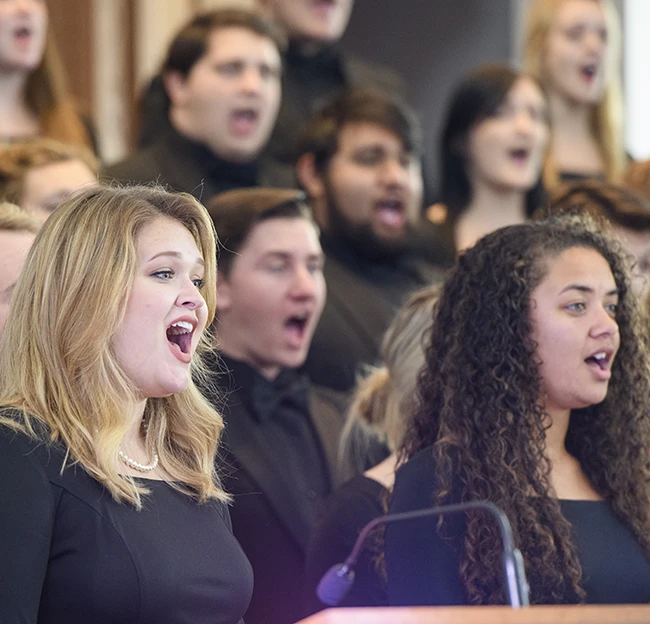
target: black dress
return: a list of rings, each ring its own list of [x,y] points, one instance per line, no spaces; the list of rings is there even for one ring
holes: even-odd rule
[[[607,604],[650,603],[650,563],[636,539],[613,512],[609,503],[602,501],[560,500],[561,512],[573,527],[573,533],[583,574],[582,586],[585,590],[587,603]],[[448,539],[441,539],[436,528],[437,518],[396,523],[387,527],[385,548],[390,605],[467,605],[458,574],[465,524],[464,515],[453,515],[446,518]],[[398,470],[390,508],[391,513],[401,512],[430,507],[436,484],[434,454],[430,448],[416,455]]]
[[[36,441],[0,425],[0,535],[0,622],[51,624],[233,624],[240,621],[247,607],[252,591],[252,573],[249,563],[232,534],[227,506],[217,501],[200,504],[161,481],[143,479],[141,483],[151,490],[139,512],[130,504],[117,504],[103,486],[78,467],[67,467],[61,472],[64,456],[64,448]]]

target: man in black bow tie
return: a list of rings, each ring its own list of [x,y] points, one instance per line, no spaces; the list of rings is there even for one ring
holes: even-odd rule
[[[300,371],[325,302],[324,258],[318,237],[318,231],[304,197],[298,190],[255,189],[234,190],[215,197],[208,207],[222,244],[219,259],[217,318],[214,329],[221,363],[213,362],[213,369],[219,370],[216,381],[223,398],[216,404],[224,410],[226,462],[232,469],[223,486],[235,497],[231,513],[234,533],[253,565],[255,580],[253,599],[244,620],[249,624],[289,624],[303,617],[301,601],[305,554],[310,534],[321,512],[322,501],[333,488],[333,470],[343,408],[332,392],[311,387],[306,376]]]

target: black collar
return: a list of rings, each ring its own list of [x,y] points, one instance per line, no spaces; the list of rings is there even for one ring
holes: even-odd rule
[[[228,181],[228,188],[252,187],[257,185],[260,169],[260,163],[259,159],[244,163],[237,163],[226,160],[214,154],[205,144],[194,140],[180,133],[170,124],[167,130],[169,135],[168,143],[176,153],[185,154],[194,162],[200,165],[201,169],[214,178]]]
[[[226,367],[231,373],[229,382],[226,388],[238,393],[254,417],[261,422],[270,419],[279,407],[290,405],[307,414],[309,413],[309,382],[307,376],[295,369],[282,369],[278,376],[273,380],[268,380],[246,363],[221,354],[222,359]]]

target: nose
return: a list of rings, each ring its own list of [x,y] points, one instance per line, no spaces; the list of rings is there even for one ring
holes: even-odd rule
[[[187,308],[191,310],[197,310],[205,305],[205,301],[199,290],[192,280],[188,278],[187,280],[184,280],[183,285],[179,293],[176,303],[177,306]]]
[[[316,279],[313,273],[305,266],[300,266],[295,269],[291,284],[290,294],[293,298],[300,299],[307,299],[311,298],[315,295],[316,287]]]
[[[597,337],[607,337],[617,335],[619,328],[615,318],[610,314],[612,313],[603,306],[600,306],[597,311],[597,315],[594,320],[591,332],[592,336]]]
[[[258,93],[260,89],[262,79],[259,70],[256,68],[250,67],[243,72],[241,78],[241,90],[247,93]]]
[[[516,114],[515,120],[515,126],[516,130],[519,134],[528,135],[532,134],[533,130],[533,120],[530,113],[527,111],[521,111]]]
[[[389,187],[403,187],[406,183],[407,174],[406,167],[397,158],[386,158],[381,168],[380,176],[383,184]]]
[[[601,33],[596,31],[588,31],[585,35],[584,42],[585,40],[585,46],[589,52],[594,53],[602,53],[604,49],[606,44]]]

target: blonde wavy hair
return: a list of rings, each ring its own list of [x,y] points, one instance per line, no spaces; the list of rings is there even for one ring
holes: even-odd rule
[[[21,209],[20,207],[10,202],[4,201],[0,203],[0,231],[25,232],[36,234],[40,228],[40,223],[30,214]]]
[[[22,418],[0,414],[0,422],[37,438],[43,427],[34,427],[36,420],[47,425],[50,441],[63,443],[67,449],[66,462],[77,463],[110,491],[115,500],[141,507],[141,496],[149,491],[118,472],[118,448],[130,426],[125,407],[136,399],[137,391],[120,366],[113,348],[113,339],[121,326],[137,266],[137,239],[144,226],[160,217],[178,221],[191,233],[205,261],[205,286],[202,293],[208,308],[208,325],[213,320],[216,304],[216,236],[206,209],[188,194],[172,194],[158,188],[142,187],[109,188],[103,187],[86,190],[63,203],[40,230],[15,289],[0,352],[0,405],[22,411]],[[144,412],[149,425],[145,442],[150,453],[155,449],[173,487],[203,502],[210,498],[228,500],[218,483],[214,460],[223,425],[222,419],[191,381],[186,391],[168,397],[148,399]],[[192,377],[207,378],[201,356],[211,348],[208,334],[203,335],[192,363]]]
[[[591,122],[593,134],[598,144],[605,163],[605,174],[609,181],[619,181],[626,166],[626,156],[624,146],[624,109],[621,79],[621,45],[622,39],[620,19],[612,0],[592,0],[602,8],[605,18],[608,40],[606,59],[606,83],[602,99],[593,109]],[[538,78],[544,86],[547,82],[543,62],[547,40],[559,6],[568,0],[533,0],[528,8],[524,53],[524,69]],[[546,162],[544,173],[544,182],[548,188],[554,188],[559,182],[558,170],[550,154]]]

